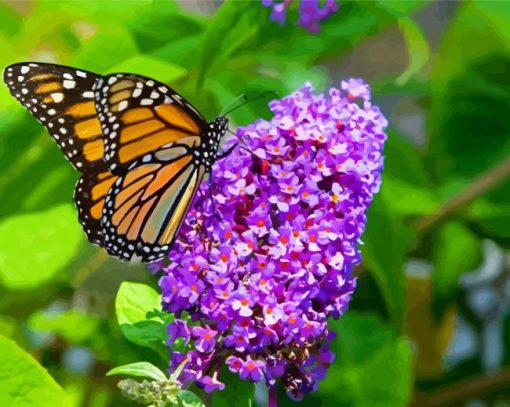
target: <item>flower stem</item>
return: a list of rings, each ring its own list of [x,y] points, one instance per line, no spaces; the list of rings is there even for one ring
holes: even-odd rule
[[[269,386],[268,399],[268,407],[278,407],[278,392],[276,384],[275,385]]]
[[[505,180],[510,176],[510,156],[500,163],[483,174],[462,191],[444,204],[437,213],[429,217],[422,219],[415,224],[415,226],[419,234],[422,234],[443,221],[449,216],[471,202],[478,197],[482,195]]]

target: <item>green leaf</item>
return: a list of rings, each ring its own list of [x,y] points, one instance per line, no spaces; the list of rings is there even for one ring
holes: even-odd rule
[[[318,393],[322,406],[377,407],[406,407],[411,398],[412,384],[412,355],[409,342],[403,338],[394,339],[391,328],[383,324],[373,316],[358,314],[351,312],[333,324],[333,329],[337,332],[338,338],[332,344],[332,350],[336,353],[337,358],[330,368],[325,380],[321,382]]]
[[[73,63],[77,66],[99,73],[103,73],[113,66],[119,64],[119,62],[130,58],[134,55],[138,54],[138,49],[130,32],[118,25],[103,25],[99,31],[92,37],[84,42],[78,53],[75,56]]]
[[[483,230],[492,235],[496,235],[506,239],[510,238],[510,203],[481,198],[474,202],[468,209],[468,215],[470,219],[481,223]]]
[[[169,380],[172,381],[177,381],[178,378],[181,374],[188,361],[186,358],[172,373],[170,376]]]
[[[436,295],[445,298],[449,298],[455,293],[458,288],[458,283],[461,276],[464,272],[472,271],[480,262],[482,258],[482,249],[480,239],[475,235],[462,223],[458,221],[451,221],[441,227],[435,240],[433,259],[432,258],[434,267],[432,275],[433,288]]]
[[[167,380],[165,374],[158,368],[152,364],[148,362],[138,362],[116,367],[112,369],[106,373],[107,376],[116,375],[123,375],[141,377],[149,378],[158,381],[163,381]]]
[[[398,17],[407,15],[411,13],[416,11],[431,1],[429,0],[407,0],[403,1],[399,0],[376,0],[377,6],[381,7],[393,15]]]
[[[212,66],[226,60],[231,54],[243,45],[257,33],[259,25],[258,21],[264,18],[266,13],[260,5],[252,2],[239,2],[232,0],[227,0],[221,6],[212,19],[204,32],[202,49],[200,51],[202,56],[200,66],[198,85],[202,84],[208,72]]]
[[[438,178],[445,182],[455,178],[471,179],[490,168],[510,154],[510,122],[506,119],[510,106],[510,78],[506,73],[510,68],[510,27],[501,16],[508,15],[508,6],[503,2],[469,1],[461,4],[443,39],[438,53],[431,68],[431,95],[428,125],[430,132],[429,161]]]
[[[136,55],[109,69],[108,72],[115,72],[134,73],[150,77],[157,78],[159,81],[167,83],[173,81],[186,75],[186,70],[179,66],[172,64],[161,59],[142,55]]]
[[[430,47],[426,38],[420,27],[409,17],[401,17],[398,21],[399,27],[407,46],[408,57],[409,61],[406,70],[396,79],[396,83],[400,86],[405,85],[409,80],[418,75],[429,60],[431,52]]]
[[[27,407],[38,406],[44,407],[67,406],[68,404],[66,400],[64,391],[62,389],[42,366],[29,354],[22,349],[13,341],[0,335],[0,405],[5,406]]]
[[[16,12],[10,5],[1,2],[0,7],[0,34],[6,37],[13,36],[18,32],[22,24],[22,19],[21,15]]]
[[[43,212],[14,216],[5,220],[0,223],[0,282],[7,288],[13,290],[32,290],[56,278],[60,272],[77,253],[83,236],[77,217],[75,209],[70,205],[65,204]]]
[[[404,182],[430,188],[432,187],[430,176],[427,172],[422,156],[415,146],[413,146],[407,138],[391,129],[388,129],[388,139],[385,145],[384,152],[385,157],[383,179],[383,187],[387,175]]]
[[[415,215],[430,215],[436,212],[440,204],[431,189],[401,181],[386,174],[383,181],[383,187],[381,192],[381,196],[384,201],[388,211],[402,216]]]
[[[212,393],[212,401],[211,405],[216,406],[248,406],[250,400],[254,399],[255,389],[255,384],[244,380],[241,380],[238,375],[232,374],[228,369],[224,367],[220,375],[222,382],[226,384],[224,390]]]
[[[41,311],[36,311],[30,318],[28,322],[29,326],[35,330],[50,332],[55,334],[72,344],[78,344],[83,342],[96,333],[100,321],[98,317],[93,315],[88,314],[78,309],[72,309],[59,313],[53,313]]]
[[[138,345],[152,348],[164,355],[168,354],[164,343],[167,338],[166,329],[165,325],[157,318],[147,319],[147,314],[152,311],[161,307],[161,296],[152,288],[144,284],[131,282],[123,282],[120,287],[117,294],[115,305],[118,323],[124,336],[130,341]]]
[[[176,6],[167,4],[163,5],[159,2],[153,2],[148,6],[146,10],[135,17],[128,25],[136,41],[141,52],[148,53],[165,46],[169,43],[173,43],[185,37],[193,36],[203,32],[205,25],[203,19],[197,14],[185,13],[181,11],[176,11]],[[180,61],[180,59],[171,59],[174,61]]]
[[[384,299],[395,329],[398,333],[402,326],[405,309],[405,278],[403,268],[406,253],[414,236],[414,231],[408,226],[404,224],[403,219],[391,214],[380,197],[377,197],[368,213],[367,229],[363,237],[364,244],[362,250],[364,262],[373,276]]]
[[[186,390],[182,390],[179,394],[179,399],[181,402],[183,407],[205,407],[205,405],[203,401],[194,393],[190,391]]]

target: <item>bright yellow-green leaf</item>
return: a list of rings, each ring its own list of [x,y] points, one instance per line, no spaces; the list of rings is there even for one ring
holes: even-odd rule
[[[78,344],[91,337],[96,332],[99,322],[98,316],[89,315],[78,309],[72,309],[63,312],[55,314],[42,311],[37,312],[31,316],[28,322],[32,329],[54,333],[58,335],[68,342]]]
[[[442,296],[447,296],[457,289],[460,276],[465,272],[472,271],[479,263],[481,259],[481,241],[473,232],[460,222],[452,221],[443,226],[439,231],[438,236],[435,243],[433,259],[434,267],[432,277],[435,293]]]
[[[0,224],[0,284],[12,290],[29,290],[34,289],[54,279],[69,261],[76,255],[83,238],[83,233],[78,221],[75,208],[68,204],[64,204],[42,212],[14,216],[3,220]]]
[[[396,79],[396,83],[401,86],[407,83],[412,78],[420,73],[422,69],[429,60],[431,51],[427,39],[419,26],[410,17],[401,17],[398,21],[399,27],[407,46],[408,58],[408,64],[406,70]]]
[[[164,373],[160,369],[148,362],[138,362],[116,367],[107,372],[106,376],[117,375],[123,375],[141,377],[149,378],[158,381],[164,381],[167,379]]]
[[[22,349],[13,341],[0,335],[0,406],[13,407],[53,407],[60,406],[64,407],[68,405],[64,392],[62,389],[42,366],[29,354]]]
[[[157,318],[147,319],[148,312],[161,309],[161,295],[156,292],[153,288],[141,283],[127,282],[123,282],[120,287],[116,297],[115,306],[118,323],[124,336],[130,341],[138,345],[149,347],[165,355],[167,350],[163,344],[167,337],[165,325]]]

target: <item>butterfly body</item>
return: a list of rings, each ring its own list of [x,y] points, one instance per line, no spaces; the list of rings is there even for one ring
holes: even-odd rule
[[[126,73],[111,74],[105,76],[64,66],[38,63],[13,64],[5,69],[4,79],[12,94],[44,125],[70,162],[82,175],[76,186],[74,198],[80,222],[90,241],[106,249],[109,254],[124,260],[150,262],[162,258],[173,243],[201,182],[217,158],[220,141],[227,130],[228,120],[221,116],[209,124],[190,103],[166,85],[147,77]]]

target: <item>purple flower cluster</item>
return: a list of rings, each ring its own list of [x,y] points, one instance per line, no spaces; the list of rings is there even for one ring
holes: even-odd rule
[[[327,95],[314,95],[308,84],[289,96],[269,103],[274,116],[270,121],[261,120],[238,130],[237,137],[226,141],[226,149],[234,143],[238,145],[229,156],[215,163],[211,181],[203,183],[169,256],[170,266],[159,265],[165,272],[159,283],[163,293],[163,308],[179,317],[168,327],[170,347],[178,339],[189,347],[187,352],[173,351],[170,369],[174,369],[187,357],[188,362],[180,378],[184,383],[195,382],[209,392],[224,387],[217,377],[223,364],[243,379],[254,381],[265,380],[270,386],[280,379],[292,397],[297,398],[317,388],[317,381],[323,379],[334,357],[328,345],[334,336],[327,326],[327,317],[337,318],[345,312],[355,286],[352,270],[360,261],[360,253],[357,247],[365,227],[367,208],[380,187],[386,120],[377,107],[371,104],[369,87],[363,81],[352,79],[341,83],[341,89],[332,88]]]
[[[318,32],[320,29],[319,23],[338,10],[337,0],[326,0],[322,6],[321,4],[321,0],[301,0],[299,4],[299,24],[311,32]],[[280,1],[270,0],[262,0],[262,5],[268,7],[272,7],[271,20],[276,21],[283,25],[286,19],[287,10],[294,0],[284,0]]]

